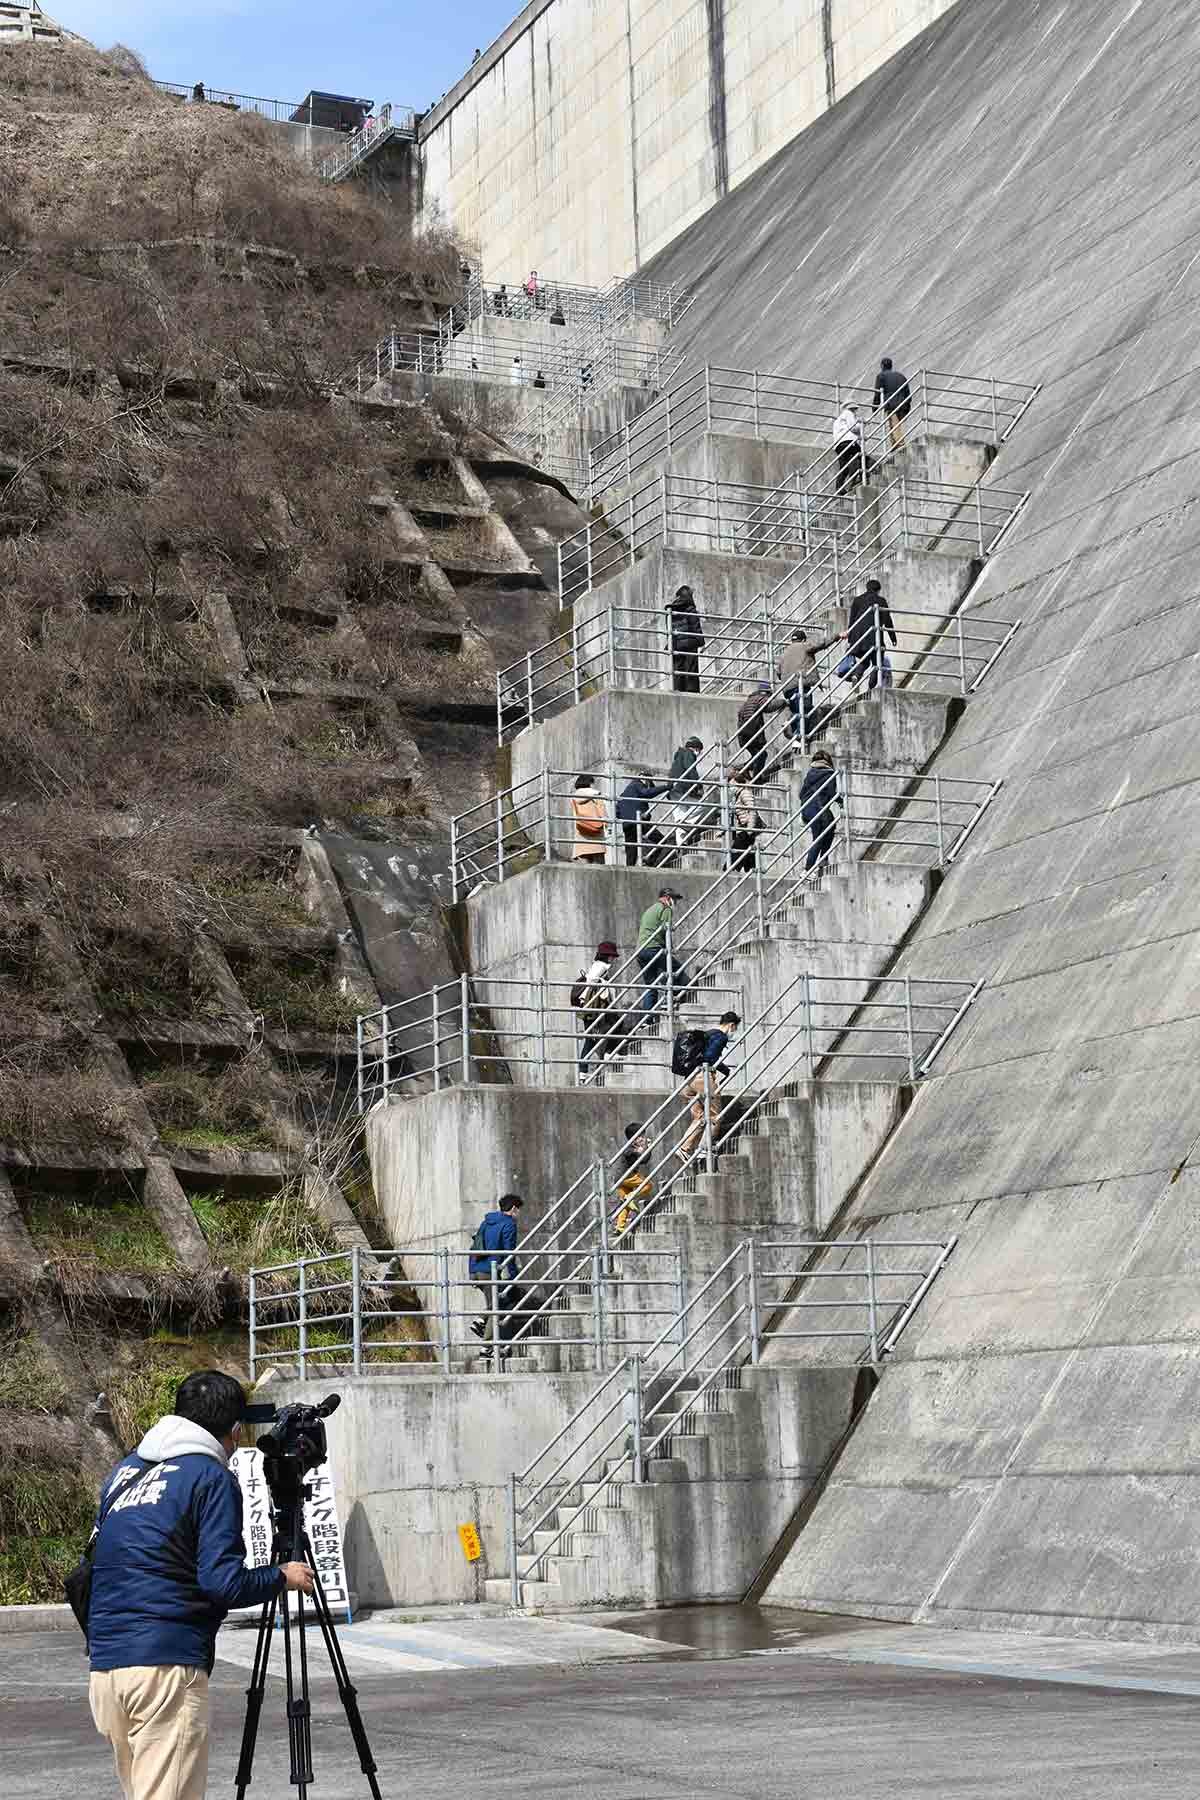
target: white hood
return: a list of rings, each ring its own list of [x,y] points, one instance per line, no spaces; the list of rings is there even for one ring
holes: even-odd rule
[[[154,1462],[190,1454],[203,1454],[218,1460],[224,1467],[228,1468],[228,1458],[222,1443],[202,1426],[176,1415],[165,1415],[150,1429],[138,1445],[137,1454]]]

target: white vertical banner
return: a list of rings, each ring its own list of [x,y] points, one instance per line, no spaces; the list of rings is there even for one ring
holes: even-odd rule
[[[347,1623],[351,1622],[350,1593],[345,1567],[343,1543],[330,1468],[326,1461],[306,1478],[307,1495],[303,1511],[303,1525],[311,1546],[312,1561],[331,1612],[344,1607]],[[229,1463],[238,1480],[243,1499],[243,1526],[247,1567],[269,1564],[272,1538],[269,1495],[263,1468],[263,1453],[254,1447],[235,1450]],[[294,1612],[298,1596],[290,1592],[286,1599]]]

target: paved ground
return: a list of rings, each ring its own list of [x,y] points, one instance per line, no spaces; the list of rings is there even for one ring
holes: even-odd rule
[[[862,1799],[875,1792],[985,1800],[1194,1800],[1200,1780],[1195,1698],[1200,1692],[1200,1652],[912,1628],[722,1608],[628,1620],[628,1631],[569,1622],[446,1615],[412,1622],[394,1615],[357,1625],[345,1634],[385,1796],[429,1800],[705,1800]],[[0,1638],[0,1736],[5,1800],[108,1799],[116,1794],[106,1755],[86,1716],[84,1659],[70,1635],[29,1635]],[[316,1800],[338,1800],[367,1792],[326,1672],[314,1680]],[[213,1677],[216,1746],[209,1794],[232,1793],[245,1673],[224,1654]],[[290,1794],[279,1681],[271,1682],[251,1800],[283,1800]],[[246,1639],[237,1633],[222,1650],[241,1661]]]

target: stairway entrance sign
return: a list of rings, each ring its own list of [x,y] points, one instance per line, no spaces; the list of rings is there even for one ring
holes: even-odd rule
[[[343,1607],[347,1623],[351,1622],[350,1592],[346,1572],[340,1523],[338,1516],[330,1466],[325,1461],[307,1478],[303,1520],[312,1549],[312,1559],[332,1614]],[[263,1466],[263,1452],[254,1448],[241,1448],[230,1457],[230,1467],[238,1480],[243,1502],[243,1531],[247,1567],[260,1567],[270,1562],[271,1539],[270,1502]],[[290,1608],[295,1611],[297,1596],[291,1592],[286,1596]]]

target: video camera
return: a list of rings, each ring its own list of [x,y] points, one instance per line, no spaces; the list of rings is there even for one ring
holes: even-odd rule
[[[318,1404],[293,1403],[277,1409],[269,1405],[248,1405],[243,1421],[253,1425],[268,1424],[273,1428],[258,1438],[257,1447],[264,1454],[263,1472],[275,1511],[286,1514],[302,1502],[304,1478],[327,1460],[327,1436],[324,1422],[341,1404],[341,1395],[331,1394]]]

